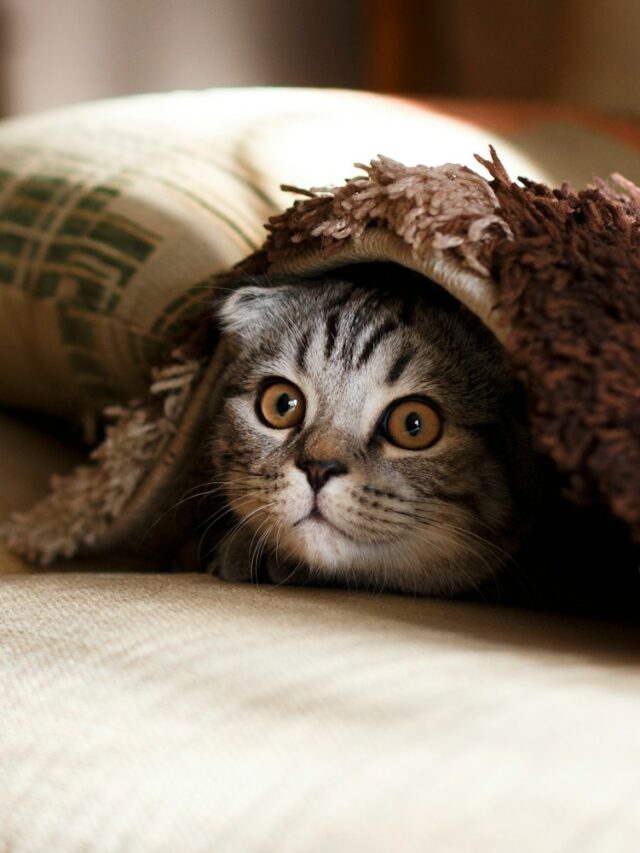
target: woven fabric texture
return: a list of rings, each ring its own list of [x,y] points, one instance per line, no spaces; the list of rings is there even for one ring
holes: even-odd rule
[[[637,725],[640,638],[637,630],[466,605],[330,592],[226,586],[198,576],[52,575],[9,579],[0,583],[0,641],[3,688],[0,694],[0,848],[19,853],[58,849],[70,853],[250,851],[514,851],[587,853],[634,850],[640,819],[634,804],[640,785],[640,732]]]

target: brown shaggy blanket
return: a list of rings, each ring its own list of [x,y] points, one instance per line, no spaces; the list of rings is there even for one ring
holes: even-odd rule
[[[473,270],[487,271],[497,286],[496,307],[508,332],[502,337],[515,371],[525,388],[537,449],[550,456],[564,477],[566,494],[579,505],[608,506],[615,517],[624,520],[633,539],[640,544],[640,189],[619,175],[613,176],[621,193],[600,180],[580,192],[566,184],[555,190],[522,177],[519,184],[512,181],[492,148],[492,160],[476,157],[493,178],[488,184],[497,199],[493,217],[487,216],[481,187],[466,192],[458,210],[453,192],[444,200],[448,216],[430,240],[461,253],[460,260]],[[369,177],[355,179],[327,194],[313,192],[268,223],[269,236],[264,249],[239,267],[242,271],[265,271],[281,259],[311,245],[330,258],[343,240],[358,237],[368,227],[391,228],[416,246],[416,232],[407,236],[401,232],[415,206],[416,192],[406,194],[404,206],[397,194],[386,207],[380,205],[381,188],[397,179],[392,161],[380,160],[365,168]],[[379,192],[368,192],[369,210],[363,216],[362,205],[352,203],[368,184]],[[476,179],[475,174],[459,166],[456,178],[466,171]]]
[[[500,213],[512,229],[513,239],[496,239],[489,262],[491,274],[499,284],[501,306],[511,331],[505,343],[513,364],[528,393],[530,415],[538,448],[550,455],[560,470],[567,474],[569,495],[580,504],[603,502],[626,523],[636,543],[640,540],[640,190],[618,177],[628,195],[619,195],[602,182],[577,193],[566,185],[554,190],[522,178],[522,187],[512,182],[495,156],[493,162],[481,161],[493,176],[492,186],[500,203]]]

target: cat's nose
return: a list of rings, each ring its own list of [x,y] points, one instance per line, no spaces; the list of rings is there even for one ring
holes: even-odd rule
[[[343,463],[338,460],[326,460],[300,459],[296,463],[299,468],[304,471],[311,486],[316,492],[320,490],[331,477],[338,476],[346,474],[348,469]]]

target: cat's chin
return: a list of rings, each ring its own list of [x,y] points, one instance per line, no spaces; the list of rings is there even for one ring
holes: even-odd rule
[[[295,525],[287,544],[297,559],[301,559],[310,566],[318,569],[333,570],[359,567],[365,562],[374,564],[379,561],[381,555],[379,546],[360,542],[353,536],[345,532],[336,524],[320,514],[310,514]]]
[[[487,578],[487,562],[471,565],[462,554],[452,552],[444,558],[435,554],[417,553],[409,547],[401,548],[398,542],[386,543],[362,542],[345,533],[326,517],[311,515],[297,524],[289,537],[284,537],[291,559],[302,561],[313,573],[326,580],[339,581],[346,578],[352,582],[360,577],[365,585],[382,586],[391,590],[422,595],[444,596],[457,595]]]
[[[351,534],[342,529],[339,525],[334,522],[314,508],[308,515],[298,521],[294,525],[305,538],[311,537],[312,541],[316,541],[316,536],[334,536],[339,540],[343,539],[347,540],[360,547],[361,543]]]
[[[441,560],[429,559],[425,556],[422,560],[408,550],[404,551],[397,542],[362,542],[343,532],[331,521],[323,517],[311,516],[301,521],[286,542],[291,558],[302,561],[319,578],[336,582],[347,579],[351,584],[360,578],[363,586],[383,586],[389,589],[423,595],[441,595],[459,591],[464,585]]]

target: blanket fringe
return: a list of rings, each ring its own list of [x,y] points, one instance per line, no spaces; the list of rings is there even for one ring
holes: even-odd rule
[[[383,226],[403,238],[418,262],[428,252],[455,254],[466,267],[485,277],[489,276],[488,262],[491,247],[497,238],[510,238],[510,227],[500,214],[498,199],[487,181],[467,167],[450,163],[434,167],[421,165],[406,167],[390,158],[381,155],[367,164],[354,164],[366,174],[354,177],[341,186],[320,187],[305,191],[290,187],[282,187],[305,196],[282,214],[271,218],[267,226],[269,234],[265,247],[268,260],[273,263],[299,250],[302,245],[318,247],[327,256],[339,249],[343,240],[360,238],[366,229],[372,226]],[[491,167],[507,174],[494,151]]]
[[[0,529],[0,540],[13,552],[34,563],[48,565],[58,558],[69,558],[90,547],[104,535],[126,507],[166,443],[174,434],[191,395],[192,389],[201,375],[206,360],[188,357],[182,349],[172,352],[172,362],[152,372],[151,397],[149,401],[133,401],[126,405],[108,407],[103,414],[110,421],[104,441],[89,455],[93,464],[76,468],[70,475],[52,477],[50,494],[27,512],[14,513]]]

